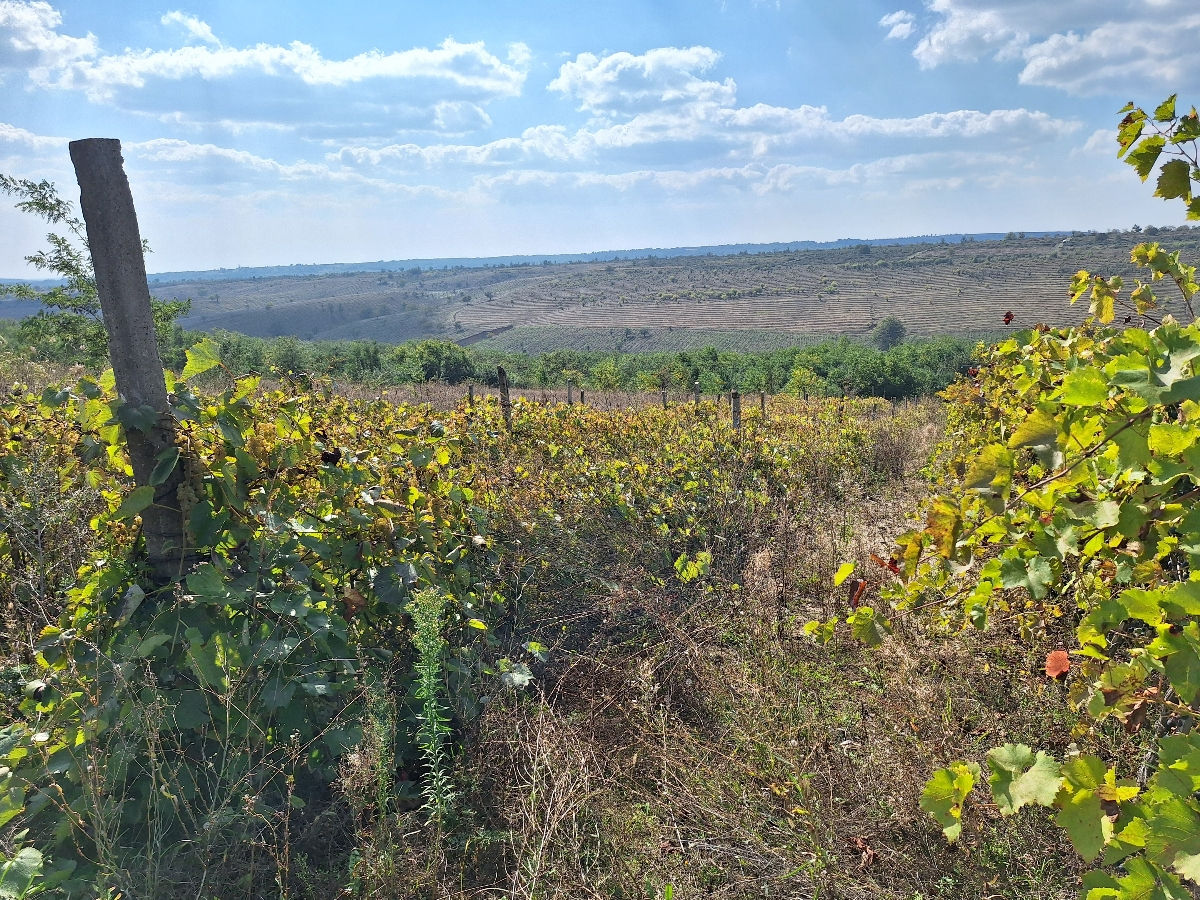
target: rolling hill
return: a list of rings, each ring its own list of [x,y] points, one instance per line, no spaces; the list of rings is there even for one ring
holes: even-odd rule
[[[184,325],[199,330],[226,329],[264,337],[290,335],[307,339],[372,339],[389,343],[431,336],[489,348],[535,352],[558,348],[609,350],[681,349],[709,344],[732,349],[767,348],[841,335],[863,336],[887,316],[897,316],[913,335],[993,333],[1004,328],[1003,316],[1011,309],[1014,329],[1038,322],[1065,324],[1082,320],[1087,307],[1066,304],[1067,286],[1079,268],[1135,279],[1128,250],[1141,240],[1154,239],[1195,259],[1200,249],[1200,233],[1183,227],[1154,234],[1097,233],[929,243],[875,244],[769,252],[502,264],[213,279],[153,280],[152,289],[159,298],[192,298],[193,308]]]

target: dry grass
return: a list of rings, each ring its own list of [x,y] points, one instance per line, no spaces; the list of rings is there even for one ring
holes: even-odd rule
[[[1004,633],[939,634],[918,621],[899,621],[894,638],[873,652],[844,639],[818,648],[800,633],[806,619],[845,611],[843,598],[830,582],[839,561],[885,551],[923,491],[912,475],[938,431],[931,421],[898,430],[890,419],[877,424],[890,442],[878,448],[882,471],[905,474],[865,488],[847,483],[800,497],[741,555],[740,569],[688,590],[649,583],[610,559],[609,588],[559,592],[546,585],[515,628],[556,648],[532,693],[495,695],[459,760],[456,777],[467,789],[462,820],[430,845],[411,839],[392,847],[391,865],[412,873],[403,883],[376,881],[371,897],[539,898],[661,898],[669,888],[677,897],[896,898],[1069,897],[1077,891],[1078,861],[1056,829],[1035,815],[1002,821],[986,808],[972,812],[960,844],[951,848],[918,804],[929,771],[953,758],[980,758],[987,747],[1013,739],[1060,751],[1070,739],[1070,720],[1060,686],[1038,675],[1038,652]]]

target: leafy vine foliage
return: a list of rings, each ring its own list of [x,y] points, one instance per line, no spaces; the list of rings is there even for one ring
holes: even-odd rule
[[[19,460],[26,440],[56,441],[63,485],[86,479],[106,501],[91,523],[99,550],[67,590],[61,619],[38,633],[32,670],[18,714],[0,733],[0,825],[16,820],[31,848],[45,856],[38,888],[55,886],[73,896],[100,882],[132,894],[121,873],[137,858],[183,837],[230,841],[227,818],[271,828],[282,809],[302,807],[313,786],[332,782],[340,759],[361,741],[362,671],[390,672],[402,697],[415,669],[408,610],[423,585],[454,597],[431,627],[443,643],[421,648],[426,676],[448,685],[435,690],[461,705],[474,703],[469,684],[480,672],[480,647],[493,639],[479,617],[500,601],[480,581],[489,557],[472,488],[446,475],[460,455],[460,444],[429,411],[351,402],[335,396],[259,390],[257,378],[241,379],[216,397],[196,394],[189,381],[217,364],[214,343],[206,339],[191,350],[181,378],[167,377],[180,422],[181,447],[162,454],[154,481],[182,466],[189,543],[200,561],[178,585],[148,595],[139,585],[136,517],[153,499],[153,486],[130,489],[125,433],[136,426],[113,391],[113,375],[14,399],[0,408],[0,456]],[[398,757],[417,756],[417,742],[441,740],[450,727],[442,719],[397,742]],[[11,557],[21,550],[4,535],[0,554]]]
[[[980,628],[999,620],[1017,624],[1026,636],[1065,634],[1074,623],[1074,648],[1048,656],[1046,676],[1064,679],[1081,718],[1077,742],[1061,760],[1019,743],[990,750],[985,766],[962,760],[934,773],[921,802],[955,841],[963,830],[963,806],[984,776],[999,814],[1010,815],[1027,806],[1049,807],[1081,856],[1096,865],[1084,878],[1085,898],[1191,898],[1200,878],[1200,509],[1200,331],[1191,306],[1198,289],[1195,269],[1152,242],[1134,248],[1131,260],[1149,273],[1127,292],[1121,280],[1079,271],[1070,288],[1071,301],[1089,301],[1092,315],[1082,328],[1059,330],[1040,326],[987,350],[974,377],[948,390],[950,424],[945,492],[930,502],[924,527],[901,536],[890,565],[897,575],[882,595],[895,615],[933,609],[944,623]],[[1189,218],[1200,218],[1196,148],[1200,125],[1195,108],[1181,115],[1172,96],[1151,114],[1129,105],[1119,129],[1119,152],[1146,180],[1158,165],[1157,196],[1185,201]],[[1103,749],[1122,731],[1138,752],[1117,755]],[[1162,281],[1171,281],[1178,294],[1169,305],[1155,293]],[[812,633],[827,636],[832,623],[813,623]],[[860,632],[865,606],[849,617]],[[873,624],[885,617],[868,610]]]

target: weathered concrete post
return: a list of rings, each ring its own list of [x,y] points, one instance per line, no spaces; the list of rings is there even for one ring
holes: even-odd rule
[[[80,200],[117,390],[127,410],[151,409],[158,416],[154,424],[146,429],[126,428],[129,451],[137,485],[148,486],[159,455],[176,445],[174,419],[169,406],[151,307],[140,232],[118,140],[94,138],[70,142],[69,150],[81,190]],[[182,479],[182,466],[177,464],[168,479],[155,487],[153,503],[142,512],[142,525],[153,581],[162,586],[181,578],[185,554],[184,523],[177,492]]]
[[[766,421],[766,392],[763,390],[760,394],[760,412],[762,420]]]
[[[735,390],[731,392],[732,425],[735,430],[740,430],[741,426],[741,396],[739,391]]]
[[[664,410],[669,409],[668,394],[667,390],[663,389],[661,392],[661,402]]]
[[[566,401],[567,405],[572,405],[574,401],[573,391],[574,393],[574,385],[572,381],[567,381],[566,388],[567,392]]]
[[[469,407],[473,407],[475,398],[474,397],[474,383],[468,383],[468,387],[467,402]]]
[[[693,384],[693,392],[694,406],[698,407],[700,402],[701,386],[700,381],[695,381]]]

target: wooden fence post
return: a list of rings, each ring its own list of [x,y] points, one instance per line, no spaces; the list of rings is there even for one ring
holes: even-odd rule
[[[579,395],[579,401],[580,405],[586,405],[585,394],[585,390],[581,385]]]
[[[498,376],[500,396],[500,404],[506,428],[511,432],[512,424],[512,409],[509,391],[509,385],[506,370],[502,367],[498,367]]]
[[[468,407],[473,407],[475,398],[474,395],[474,384],[469,382],[468,387],[467,399]]]
[[[574,392],[574,386],[571,381],[567,381],[566,387],[567,389],[567,397],[566,402],[568,405],[572,405],[574,401],[573,390]]]
[[[760,394],[760,411],[762,420],[765,421],[766,419],[766,392],[762,391]]]
[[[668,409],[668,393],[665,389],[661,391],[661,398],[662,406],[664,410]]]
[[[128,449],[137,485],[148,487],[159,456],[176,447],[175,423],[168,401],[151,306],[142,243],[129,183],[124,170],[119,140],[94,138],[70,142],[69,151],[80,187],[80,201],[115,378],[115,385],[125,409],[154,416],[154,424],[144,428],[126,427]],[[153,581],[161,587],[181,578],[185,557],[185,531],[178,490],[182,480],[182,465],[178,461],[167,479],[155,487],[153,503],[142,511],[142,528]]]
[[[698,408],[700,400],[701,386],[699,381],[695,381],[693,384],[693,390],[694,406]]]
[[[732,421],[734,430],[740,430],[741,426],[741,396],[739,391],[735,390],[731,392]]]

